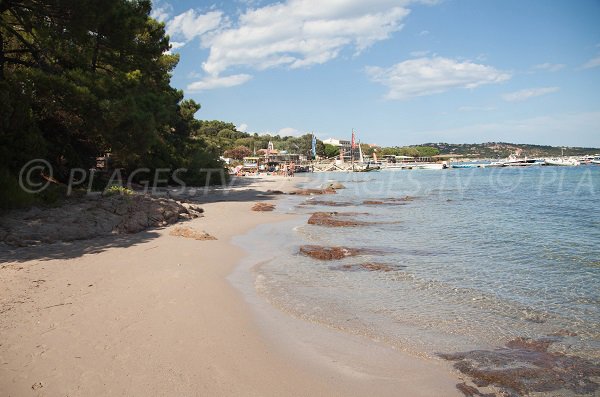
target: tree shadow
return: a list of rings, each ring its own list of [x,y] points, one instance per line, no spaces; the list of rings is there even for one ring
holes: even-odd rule
[[[226,202],[233,201],[237,202],[263,200],[273,200],[279,195],[285,194],[285,190],[289,190],[289,186],[286,178],[277,179],[277,178],[270,179],[247,177],[234,177],[231,182],[226,185],[213,187],[190,187],[169,189],[165,192],[167,197],[179,200],[192,201],[199,204],[217,202]],[[265,184],[269,186],[265,189]],[[300,179],[297,183],[301,183]]]
[[[64,260],[79,257],[88,254],[97,254],[105,251],[111,248],[124,248],[133,246],[147,242],[160,236],[155,230],[151,231],[144,231],[133,234],[104,236],[86,240],[78,240],[67,242],[61,242],[25,247],[12,247],[4,244],[0,245],[0,261],[4,264],[12,262],[24,262],[34,260],[44,261],[49,260],[60,259]]]

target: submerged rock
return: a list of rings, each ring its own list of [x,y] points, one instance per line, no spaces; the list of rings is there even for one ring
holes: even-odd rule
[[[392,265],[383,263],[369,262],[368,263],[354,264],[345,264],[343,265],[330,267],[330,270],[343,271],[374,271],[387,272],[399,270],[407,266],[401,265]]]
[[[323,189],[301,189],[290,192],[289,194],[294,195],[319,195],[332,194],[336,194],[336,190],[331,188],[327,188]]]
[[[305,245],[300,247],[300,253],[307,256],[317,259],[322,260],[336,260],[358,255],[367,252],[367,250],[354,248],[338,247],[329,247],[314,245]]]
[[[581,357],[548,351],[551,344],[560,339],[556,337],[536,340],[525,338],[517,338],[507,343],[505,347],[493,350],[479,350],[449,354],[438,354],[442,358],[455,362],[454,367],[464,374],[469,376],[474,384],[479,388],[491,386],[498,388],[507,395],[527,395],[533,393],[544,393],[544,395],[564,395],[565,389],[577,395],[595,395],[600,389],[598,382],[600,375],[600,364]],[[467,389],[457,386],[464,394],[475,396],[483,395],[478,389],[470,387]]]
[[[321,226],[334,227],[352,227],[366,225],[369,223],[354,220],[338,219],[338,217],[348,216],[352,214],[342,214],[335,212],[317,212],[312,214],[308,220],[308,224]]]
[[[380,205],[385,204],[385,202],[377,200],[366,200],[362,202],[364,203],[362,204],[367,205]]]
[[[405,196],[403,197],[397,197],[388,198],[373,200],[365,200],[363,201],[363,205],[402,205],[406,204],[406,203],[414,200],[414,197],[410,196]]]
[[[355,205],[351,202],[332,201],[320,200],[308,200],[302,204],[307,205],[319,205],[326,206],[343,207],[351,206]]]
[[[344,189],[346,188],[342,183],[338,182],[331,182],[329,183],[324,185],[324,189],[333,189],[337,190],[340,189]]]

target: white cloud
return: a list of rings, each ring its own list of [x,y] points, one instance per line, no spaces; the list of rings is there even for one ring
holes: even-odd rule
[[[213,30],[218,28],[224,20],[222,11],[213,11],[203,14],[198,13],[195,9],[191,9],[178,15],[169,20],[166,24],[166,33],[172,38],[182,39],[186,41],[190,41],[195,38]]]
[[[591,59],[585,63],[581,66],[581,69],[588,69],[598,67],[600,66],[600,56],[598,56],[596,57]]]
[[[371,66],[366,68],[366,72],[372,81],[382,84],[389,89],[385,99],[406,99],[411,97],[435,94],[444,92],[454,88],[475,88],[481,85],[501,82],[510,79],[510,74],[498,70],[492,67],[467,61],[460,62],[455,60],[441,57],[419,58],[401,62],[388,68],[384,68]]]
[[[244,132],[246,132],[248,129],[248,125],[245,123],[243,123],[238,126],[237,127],[237,131]]]
[[[287,127],[283,128],[278,131],[278,135],[282,136],[295,136],[295,137],[303,135],[302,134],[302,132],[294,128],[290,127]]]
[[[556,92],[559,90],[559,87],[543,87],[539,88],[535,88],[525,89],[505,94],[502,96],[504,100],[511,102],[519,101],[523,101],[531,98],[548,94]]]
[[[379,41],[389,38],[391,34],[402,28],[401,21],[409,14],[409,10],[396,0],[375,0],[366,2],[362,0],[330,1],[324,2],[320,0],[288,0],[288,1],[248,10],[241,15],[235,27],[223,29],[213,34],[202,37],[202,45],[210,50],[208,58],[203,65],[204,70],[210,74],[217,75],[234,66],[244,66],[260,70],[281,66],[296,68],[325,63],[337,57],[343,49],[351,48],[358,53]]]
[[[182,47],[185,46],[186,43],[184,42],[170,41],[171,49],[172,50],[174,50]]]
[[[206,77],[202,80],[198,81],[192,83],[187,86],[187,90],[192,91],[200,91],[209,90],[217,88],[222,88],[231,87],[243,84],[248,81],[253,77],[247,74],[235,74],[237,75],[223,76],[218,76],[210,75]]]
[[[154,0],[152,3],[152,9],[150,14],[150,18],[151,17],[161,22],[165,22],[169,17],[172,11],[172,7],[170,4],[166,3],[163,4],[162,2]]]
[[[566,65],[562,64],[543,63],[541,64],[536,65],[532,68],[539,70],[545,70],[551,72],[556,72],[563,69]]]
[[[427,30],[424,30],[420,31],[418,35],[421,36],[426,36],[430,34],[431,33]]]

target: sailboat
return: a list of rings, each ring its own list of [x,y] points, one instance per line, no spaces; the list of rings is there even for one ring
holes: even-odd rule
[[[352,153],[352,168],[353,172],[367,172],[376,171],[380,170],[380,166],[376,164],[372,164],[370,161],[365,163],[363,154],[361,146],[359,141],[358,145],[359,155],[359,160],[358,164],[354,164],[354,156]],[[355,134],[353,129],[352,134],[352,150],[356,146],[355,141]]]

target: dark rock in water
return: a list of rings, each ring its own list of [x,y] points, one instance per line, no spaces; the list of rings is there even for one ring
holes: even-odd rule
[[[362,204],[367,205],[380,205],[385,204],[385,202],[376,200],[366,200],[362,202],[364,203]]]
[[[253,211],[258,211],[263,212],[268,211],[272,211],[275,209],[275,205],[274,204],[266,203],[255,203],[251,209]]]
[[[355,256],[373,252],[370,250],[357,248],[335,247],[327,247],[315,245],[305,245],[300,247],[300,253],[304,255],[309,256],[315,259],[324,260],[335,260],[342,259],[348,257]]]
[[[338,182],[332,182],[325,185],[324,186],[325,189],[336,189],[336,190],[340,189],[344,189],[346,188],[342,183]]]
[[[397,270],[407,267],[402,265],[393,265],[381,263],[371,262],[366,263],[356,264],[345,264],[343,265],[330,267],[330,270],[343,271],[373,271],[388,272]]]
[[[329,206],[340,207],[353,206],[354,204],[350,202],[327,201],[324,200],[309,200],[304,203],[306,205],[316,205]]]
[[[263,194],[266,195],[281,195],[286,194],[282,191],[278,190],[268,190]]]
[[[406,203],[414,200],[414,197],[409,196],[405,196],[405,197],[394,198],[389,198],[373,200],[367,200],[363,201],[364,206],[365,205],[402,205],[406,204]]]
[[[336,217],[345,216],[345,215],[335,212],[317,212],[312,214],[308,220],[308,224],[321,226],[334,227],[352,227],[365,225],[369,224],[366,222],[357,221],[353,220],[339,219]]]
[[[549,335],[552,336],[571,337],[574,337],[578,335],[577,333],[565,329],[561,329]]]
[[[547,339],[541,339],[537,340],[526,338],[522,338],[520,337],[515,339],[508,342],[505,346],[511,349],[518,349],[535,352],[547,352],[551,344],[555,342],[555,340]]]
[[[380,263],[365,263],[358,265],[362,268],[368,271],[376,271],[389,272],[395,270],[392,266]]]
[[[456,388],[461,392],[467,397],[495,397],[495,395],[491,393],[487,394],[482,394],[476,387],[470,386],[463,382],[456,385]]]
[[[597,382],[600,375],[600,364],[580,357],[548,351],[552,343],[559,340],[555,337],[536,340],[524,338],[517,338],[507,343],[506,347],[493,350],[479,350],[449,354],[438,354],[443,358],[455,362],[454,367],[464,374],[469,376],[477,387],[483,387],[494,386],[509,395],[526,395],[532,393],[544,393],[544,395],[564,395],[564,391],[567,390],[577,395],[596,395],[600,387]],[[467,395],[482,395],[473,394],[473,390],[469,387]]]
[[[288,194],[295,195],[319,195],[332,194],[336,194],[336,189],[327,188],[325,189],[302,189],[293,191]]]

